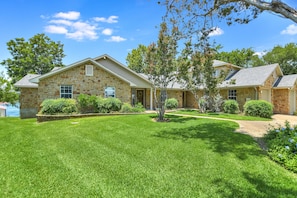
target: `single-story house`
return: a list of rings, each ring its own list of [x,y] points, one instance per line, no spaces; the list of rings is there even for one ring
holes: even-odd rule
[[[79,94],[86,94],[107,97],[117,97],[123,102],[132,103],[130,104],[141,103],[146,109],[154,109],[152,84],[144,75],[138,74],[108,55],[104,54],[95,58],[87,58],[62,68],[55,68],[50,72],[42,75],[28,74],[19,81],[15,83],[16,87],[20,88],[20,118],[26,118],[35,117],[43,100],[47,99],[64,98],[77,98]],[[246,100],[259,99],[263,99],[271,102],[274,106],[275,113],[291,114],[296,111],[296,84],[297,74],[284,76],[278,64],[269,65],[250,68],[244,68],[224,62],[215,60],[213,64],[216,70],[214,76],[219,74],[221,70],[228,69],[229,73],[226,79],[220,86],[221,95],[226,99],[234,99],[238,101],[241,110]],[[177,98],[180,108],[184,107],[192,108],[197,107],[193,94],[189,91],[184,89],[177,82],[168,87],[167,98]]]

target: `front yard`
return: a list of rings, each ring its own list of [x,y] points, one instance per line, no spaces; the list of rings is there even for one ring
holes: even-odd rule
[[[238,126],[235,122],[170,116],[171,121],[167,123],[152,122],[152,115],[133,115],[129,116],[108,116],[37,123],[35,119],[21,120],[17,118],[0,118],[0,197],[7,197],[296,197],[297,191],[297,176],[271,161],[250,136],[233,132]]]

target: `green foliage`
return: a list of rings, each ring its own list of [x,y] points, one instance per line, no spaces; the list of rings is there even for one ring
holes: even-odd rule
[[[158,38],[157,44],[155,43],[150,44],[147,49],[147,53],[145,61],[145,65],[144,72],[148,75],[148,79],[152,82],[154,89],[155,95],[154,93],[155,98],[156,106],[158,110],[158,120],[163,122],[165,113],[165,104],[167,88],[171,82],[176,79],[176,74],[175,72],[177,68],[176,62],[177,48],[177,44],[176,35],[178,34],[178,30],[176,28],[170,29],[168,28],[166,23],[161,23]],[[157,88],[160,90],[160,94],[156,94]]]
[[[271,118],[271,117],[273,113],[273,105],[270,103],[264,100],[249,100],[251,101],[247,101],[244,105],[244,114],[250,116],[257,116],[265,118]]]
[[[43,114],[53,115],[54,114],[67,114],[76,113],[77,111],[76,100],[74,99],[70,99],[60,98],[58,99],[47,99],[42,102],[41,107],[41,111],[39,111]]]
[[[0,102],[7,102],[12,104],[13,105],[18,101],[19,97],[19,96],[14,89],[14,88],[10,81],[6,79],[3,73],[0,73]]]
[[[279,163],[285,167],[286,168],[297,173],[297,126],[291,127],[289,122],[287,120],[284,127],[280,126],[276,127],[272,127],[267,131],[269,132],[265,135],[265,139],[267,143],[268,149],[268,155],[275,161]]]
[[[176,98],[168,98],[170,99],[166,99],[165,104],[165,108],[168,109],[174,109],[178,107],[178,102]]]
[[[145,62],[145,58],[147,51],[147,47],[143,45],[139,44],[141,45],[138,45],[138,48],[132,50],[130,54],[129,52],[126,59],[128,67],[129,68],[133,70],[138,73],[144,73]]]
[[[144,112],[145,110],[145,109],[141,103],[137,103],[134,107],[130,106],[132,105],[128,103],[124,103],[121,108],[120,112],[123,113],[137,113]]]
[[[78,106],[81,113],[107,113],[119,111],[121,109],[122,103],[118,98],[111,98],[113,97],[106,98],[98,97],[94,95],[92,95],[80,94],[78,97]]]
[[[107,98],[100,98],[100,96],[97,102],[97,106],[99,110],[100,114],[101,112],[103,113],[107,113],[119,111],[121,110],[122,102],[119,100],[121,99],[109,97]]]
[[[279,45],[275,46],[272,50],[266,53],[263,57],[264,62],[267,64],[271,64],[278,63],[282,69],[284,75],[292,74],[296,74],[297,72],[297,52],[296,54],[297,48],[297,44],[295,43],[291,43],[287,44],[283,47]]]
[[[26,42],[24,38],[17,38],[14,40],[10,40],[7,44],[8,50],[12,57],[2,61],[1,64],[6,66],[8,75],[12,79],[12,83],[14,83],[29,73],[38,74],[42,74],[46,73],[50,71],[55,67],[59,67],[63,66],[62,60],[65,56],[63,52],[63,45],[59,42],[54,42],[48,37],[44,34],[37,34],[31,38]]]
[[[237,101],[235,100],[225,100],[223,105],[223,109],[225,113],[228,113],[235,114],[239,112],[239,106]]]
[[[240,49],[233,50],[230,52],[223,52],[225,51],[220,52],[215,55],[215,59],[229,63],[242,67],[257,66],[262,65],[263,61],[261,62],[259,57],[257,56],[259,55],[255,55],[255,51],[250,48],[244,48],[239,50]]]
[[[96,111],[97,107],[97,97],[93,95],[92,96],[84,94],[80,94],[77,99],[78,104],[78,108],[81,113],[92,113]]]

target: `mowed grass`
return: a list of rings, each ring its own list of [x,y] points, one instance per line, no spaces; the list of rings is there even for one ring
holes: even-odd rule
[[[235,120],[240,120],[257,121],[269,121],[272,120],[268,118],[264,118],[252,116],[246,116],[242,114],[237,114],[219,113],[212,113],[214,112],[206,113],[201,113],[197,111],[199,110],[193,110],[187,109],[185,110],[179,110],[171,112],[174,114],[179,114],[190,115],[199,116],[208,117],[221,118]]]
[[[297,197],[297,179],[296,175],[286,170],[270,160],[250,136],[232,132],[239,126],[234,122],[205,119],[199,119],[169,116],[171,121],[167,123],[152,122],[152,115],[130,115],[132,116],[97,117],[37,123],[35,119],[22,120],[15,118],[0,118],[0,197],[268,197]]]

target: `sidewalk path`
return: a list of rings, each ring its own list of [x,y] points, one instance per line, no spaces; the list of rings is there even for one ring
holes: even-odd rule
[[[201,116],[185,115],[170,113],[165,113],[167,114],[179,116],[192,117],[222,120],[233,121],[238,123],[240,127],[235,131],[246,134],[247,134],[257,139],[262,137],[265,135],[270,126],[277,126],[279,125],[284,126],[286,120],[289,121],[291,126],[296,125],[297,125],[297,116],[289,115],[276,114],[272,116],[272,121],[253,121],[235,120],[220,118]]]

